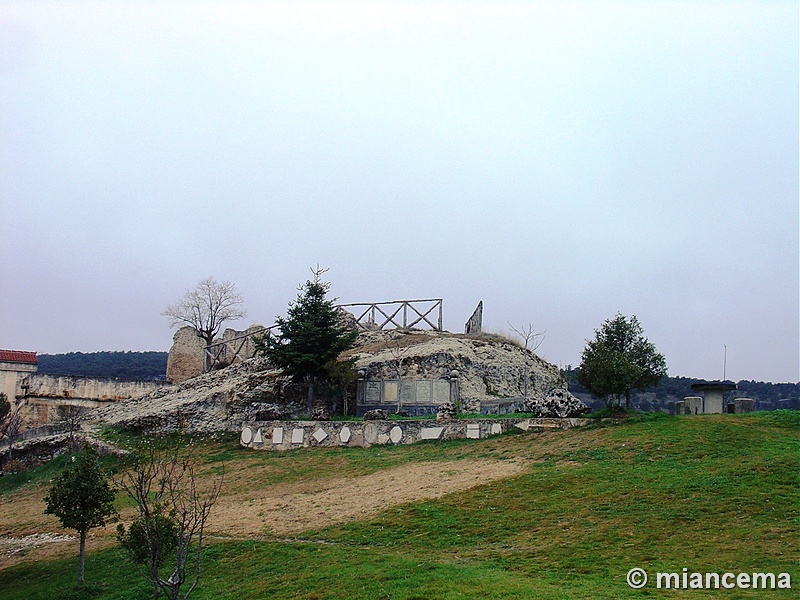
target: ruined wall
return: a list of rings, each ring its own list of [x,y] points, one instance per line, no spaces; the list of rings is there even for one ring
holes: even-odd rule
[[[55,422],[59,417],[59,407],[73,407],[83,409],[97,408],[107,403],[125,400],[143,395],[168,385],[162,381],[126,380],[111,378],[99,378],[76,376],[65,376],[38,374],[30,374],[21,381],[17,395],[22,398],[23,405],[20,411],[23,430]]]
[[[175,384],[199,375],[203,373],[204,363],[204,350],[205,346],[203,340],[197,336],[195,329],[189,326],[184,326],[177,330],[173,337],[173,344],[168,353],[166,380]]]
[[[255,346],[252,340],[252,336],[262,331],[265,327],[255,324],[242,331],[227,328],[219,339],[210,348],[216,360],[211,364],[211,358],[207,356],[204,340],[198,337],[194,328],[187,326],[181,328],[173,335],[173,344],[169,351],[167,365],[166,379],[172,383],[178,383],[198,376],[211,368],[226,366],[248,359],[255,355]]]

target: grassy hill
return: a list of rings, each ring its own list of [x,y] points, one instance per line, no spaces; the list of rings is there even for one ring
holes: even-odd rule
[[[207,477],[218,472],[219,462],[225,460],[227,482],[201,582],[192,599],[330,598],[669,598],[796,597],[800,582],[800,412],[778,412],[688,417],[648,414],[622,422],[560,432],[507,435],[480,441],[463,440],[410,446],[301,450],[278,454],[242,449],[235,440],[202,442],[199,449]],[[113,544],[110,528],[96,535],[86,566],[87,589],[74,587],[77,543],[35,550],[0,567],[0,589],[5,600],[49,598],[150,599],[153,592]],[[54,467],[44,467],[41,472],[0,480],[0,538],[44,531],[64,533],[37,508]],[[790,572],[793,590],[656,590],[655,572],[681,572],[684,567],[690,572]],[[391,500],[392,481],[399,492],[414,486],[407,473],[439,472],[443,481],[476,465],[514,466],[509,477],[475,482],[461,491],[401,503]],[[360,495],[347,494],[380,476],[384,482],[374,493],[386,494],[385,507],[357,516]],[[649,572],[652,582],[640,591],[627,587],[626,572],[638,566]],[[292,499],[308,499],[306,514],[293,513]],[[331,490],[342,490],[340,505],[331,504]],[[271,507],[264,498],[284,499],[287,505]]]

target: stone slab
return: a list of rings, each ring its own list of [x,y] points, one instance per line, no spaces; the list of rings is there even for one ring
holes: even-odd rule
[[[430,427],[426,428],[422,428],[420,431],[420,439],[425,440],[438,440],[442,434],[444,427]]]
[[[304,429],[300,428],[294,428],[292,431],[291,444],[302,444],[304,439]]]
[[[403,430],[398,426],[394,426],[390,432],[389,437],[392,442],[396,444],[400,442],[403,436]]]
[[[322,428],[317,428],[312,435],[312,437],[319,443],[320,443],[325,439],[329,436],[328,435]]]
[[[250,444],[253,438],[253,434],[252,429],[248,427],[244,427],[241,433],[240,439],[242,444],[246,445]]]
[[[466,437],[472,439],[480,439],[480,424],[467,424],[466,431]]]
[[[274,427],[272,434],[272,440],[273,444],[281,444],[283,441],[283,427]]]
[[[344,426],[341,430],[339,434],[340,441],[345,444],[348,443],[352,435],[351,429],[347,426]]]

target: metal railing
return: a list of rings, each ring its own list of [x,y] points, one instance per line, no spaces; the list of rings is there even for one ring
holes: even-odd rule
[[[436,331],[442,331],[442,307],[443,299],[433,299],[403,300],[369,303],[354,303],[337,305],[341,307],[366,307],[364,311],[359,315],[355,313],[357,323],[361,326],[366,328],[372,326],[380,330],[390,325],[403,329],[411,328],[423,322]],[[431,321],[427,317],[437,310],[436,317],[431,316],[436,322]]]

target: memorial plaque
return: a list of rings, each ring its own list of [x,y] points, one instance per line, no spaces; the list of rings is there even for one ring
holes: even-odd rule
[[[349,427],[348,426],[344,426],[341,430],[339,436],[342,443],[348,443],[351,437],[352,433]]]
[[[420,439],[425,440],[438,440],[444,430],[444,427],[432,427],[428,428],[422,428],[420,431]]]
[[[304,436],[304,430],[301,428],[294,428],[292,431],[291,444],[302,444]]]
[[[450,401],[450,382],[446,380],[433,380],[433,401],[435,404],[439,404]]]
[[[381,382],[377,381],[367,381],[365,389],[365,403],[370,404],[379,403],[381,400]]]
[[[396,444],[402,439],[403,433],[402,429],[398,426],[396,426],[391,429],[389,436],[392,442]]]
[[[387,403],[396,403],[398,398],[398,381],[384,381],[384,388],[383,401]]]
[[[318,428],[312,435],[317,442],[320,443],[326,438],[328,437],[328,434],[322,428]]]
[[[253,443],[263,443],[262,429],[261,431],[260,427],[253,438]]]
[[[415,382],[416,384],[416,404],[431,404],[432,400],[431,387],[431,380],[419,380]]]
[[[480,439],[480,424],[467,424],[466,431],[466,437],[473,439]]]
[[[491,426],[491,434],[493,435],[502,433],[502,427],[500,423],[493,423]]]
[[[283,427],[277,427],[273,429],[272,436],[272,440],[273,444],[281,444],[283,441]]]
[[[416,388],[414,381],[400,381],[401,388],[400,386],[401,402],[404,404],[415,404],[416,396],[415,392]]]

